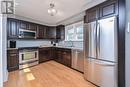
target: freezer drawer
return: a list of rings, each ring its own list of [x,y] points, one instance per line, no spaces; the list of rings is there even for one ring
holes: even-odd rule
[[[106,62],[94,59],[88,59],[90,58],[86,59],[85,60],[86,64],[85,71],[86,72],[85,75],[85,79],[86,79],[91,82],[101,87],[117,87],[117,83],[116,80],[117,82],[116,78],[117,80],[116,71],[116,65],[117,65],[116,63]]]

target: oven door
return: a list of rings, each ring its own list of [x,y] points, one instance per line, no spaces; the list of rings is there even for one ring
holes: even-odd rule
[[[19,55],[20,58],[19,59],[20,64],[31,62],[38,60],[38,51],[30,51],[28,52],[20,52]]]

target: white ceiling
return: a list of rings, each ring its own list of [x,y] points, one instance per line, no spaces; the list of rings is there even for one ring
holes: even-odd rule
[[[72,16],[82,12],[84,8],[85,5],[91,1],[92,0],[15,0],[16,2],[16,15],[22,16],[36,20],[40,21],[44,23],[47,23],[51,25],[55,25],[60,22],[70,17],[72,17]],[[49,5],[52,1],[53,2],[55,3],[55,7],[58,11],[57,15],[53,16],[50,16],[47,12],[47,11],[49,7]]]

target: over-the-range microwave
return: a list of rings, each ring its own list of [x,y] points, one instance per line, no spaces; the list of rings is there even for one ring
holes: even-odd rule
[[[36,31],[28,30],[23,29],[19,29],[19,38],[24,38],[31,39],[35,39],[36,37]]]

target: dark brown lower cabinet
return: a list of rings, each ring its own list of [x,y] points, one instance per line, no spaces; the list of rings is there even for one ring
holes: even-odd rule
[[[64,63],[63,64],[69,67],[71,67],[71,50],[65,50],[63,53],[63,59]]]
[[[59,62],[60,63],[69,67],[71,67],[71,49],[60,48],[56,48],[56,52],[55,61]]]
[[[7,53],[7,68],[9,72],[12,71],[19,69],[19,63],[18,50],[8,50]]]
[[[44,48],[39,48],[39,63],[42,63],[53,59],[57,62],[69,67],[71,67],[71,58],[72,60],[71,55],[71,49],[62,48],[50,47],[42,47]],[[19,69],[19,61],[18,50],[16,49],[12,49],[14,50],[8,50],[7,53],[7,57],[8,55],[7,60],[7,67],[8,71],[13,71]]]
[[[53,59],[52,56],[52,48],[46,47],[44,48],[40,48],[39,51],[39,63],[42,63],[47,61]]]

